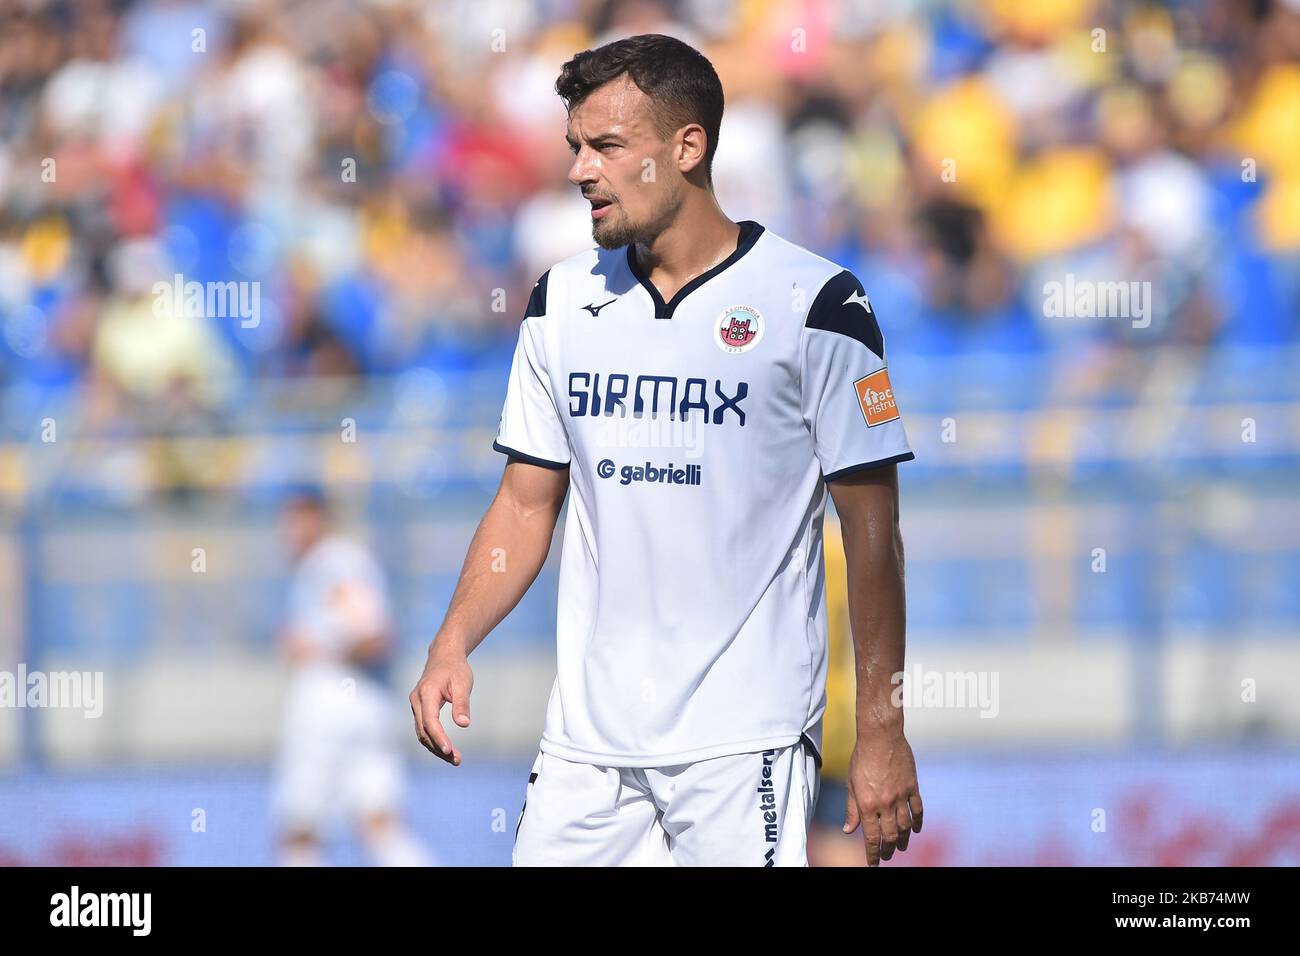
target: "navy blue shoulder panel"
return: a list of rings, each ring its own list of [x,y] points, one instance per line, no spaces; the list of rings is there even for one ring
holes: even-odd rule
[[[525,318],[544,315],[546,310],[546,301],[549,269],[538,280],[533,289],[528,302],[525,314]]]
[[[850,271],[844,270],[827,281],[816,296],[807,315],[806,327],[843,334],[862,343],[883,361],[884,357],[883,337],[875,315],[861,283]]]

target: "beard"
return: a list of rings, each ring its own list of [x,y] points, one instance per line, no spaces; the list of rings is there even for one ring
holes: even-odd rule
[[[597,245],[606,250],[613,250],[638,241],[642,241],[641,230],[631,223],[620,205],[614,204],[609,207],[610,211],[604,218],[592,222],[592,236]]]
[[[592,236],[597,245],[606,250],[612,250],[635,243],[651,244],[671,223],[681,205],[680,195],[674,192],[667,195],[661,208],[645,221],[640,223],[632,221],[623,205],[616,200],[609,207],[610,211],[604,218],[592,222]]]

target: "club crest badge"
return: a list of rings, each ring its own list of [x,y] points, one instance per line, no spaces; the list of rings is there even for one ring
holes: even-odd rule
[[[763,319],[756,309],[743,305],[728,307],[720,316],[715,328],[715,341],[725,353],[740,353],[748,351],[756,346],[762,338],[763,328]]]

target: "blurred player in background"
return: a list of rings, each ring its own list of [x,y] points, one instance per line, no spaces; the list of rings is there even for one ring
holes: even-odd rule
[[[367,853],[379,866],[429,866],[433,860],[402,821],[398,810],[404,775],[398,743],[396,716],[387,674],[392,648],[389,604],[383,570],[363,546],[333,530],[327,503],[319,488],[300,488],[288,498],[283,513],[284,532],[295,563],[282,648],[293,668],[276,777],[274,807],[281,831],[281,862],[285,865],[321,865],[321,843],[327,827],[343,815],[355,823]]]

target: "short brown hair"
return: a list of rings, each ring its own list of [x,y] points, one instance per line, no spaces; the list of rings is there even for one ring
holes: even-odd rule
[[[600,86],[625,74],[654,104],[657,129],[665,138],[684,125],[696,122],[704,128],[707,138],[704,166],[707,182],[712,183],[712,161],[716,150],[724,107],[723,89],[714,67],[704,55],[689,45],[675,38],[659,34],[644,34],[620,40],[578,54],[565,63],[556,84],[556,91],[570,111]]]

